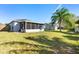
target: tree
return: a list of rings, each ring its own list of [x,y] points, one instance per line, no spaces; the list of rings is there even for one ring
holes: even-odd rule
[[[79,24],[79,20],[77,20],[76,23]]]
[[[61,30],[62,23],[63,23],[69,26],[69,25],[72,26],[73,26],[73,21],[72,20],[74,15],[70,13],[69,13],[68,9],[64,8],[59,8],[61,9],[57,9],[56,12],[54,12],[51,18],[52,19],[52,23],[56,23],[54,22],[58,21],[60,32]]]
[[[78,24],[79,27],[79,16],[77,16],[77,21],[76,19],[75,23]]]
[[[77,19],[76,24],[78,24],[79,27],[79,19],[78,21]]]

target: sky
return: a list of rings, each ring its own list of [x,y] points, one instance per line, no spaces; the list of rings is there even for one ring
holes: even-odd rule
[[[55,13],[55,10],[61,7],[65,7],[66,8],[72,13],[78,16],[79,16],[79,4],[64,4],[66,5],[62,4],[63,5],[55,4],[0,4],[0,23],[8,23],[12,21],[12,20],[21,19],[28,19],[32,21],[38,22],[47,23],[51,21],[51,17],[53,13],[54,11]]]

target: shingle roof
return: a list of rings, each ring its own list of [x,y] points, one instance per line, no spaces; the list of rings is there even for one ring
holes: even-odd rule
[[[21,22],[29,22],[34,23],[45,24],[43,23],[36,22],[26,19],[17,19],[12,21]]]
[[[23,22],[32,22],[32,21],[25,19],[17,19],[12,21]]]

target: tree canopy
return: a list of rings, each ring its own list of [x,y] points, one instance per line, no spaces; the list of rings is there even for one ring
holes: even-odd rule
[[[53,13],[52,17],[51,17],[53,25],[56,21],[58,21],[60,32],[61,30],[61,26],[63,25],[67,27],[74,27],[75,21],[75,15],[69,12],[69,10],[65,8],[60,8],[56,10],[57,11]]]

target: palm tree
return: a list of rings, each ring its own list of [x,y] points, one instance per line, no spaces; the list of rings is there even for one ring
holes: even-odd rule
[[[72,21],[70,21],[70,17],[71,19],[73,15],[69,13],[68,9],[64,8],[59,8],[61,9],[57,9],[56,12],[54,12],[51,18],[52,19],[52,23],[56,23],[54,22],[58,21],[60,32],[61,30],[62,23],[67,24],[69,24],[71,26],[72,25]]]
[[[77,20],[75,22],[79,27],[79,16],[77,16]]]
[[[79,24],[79,20],[77,20],[76,23]]]
[[[78,24],[78,28],[79,26],[79,19],[78,21],[77,19],[76,24]]]

